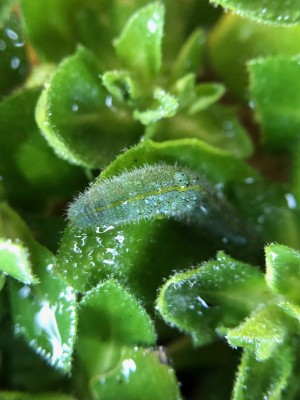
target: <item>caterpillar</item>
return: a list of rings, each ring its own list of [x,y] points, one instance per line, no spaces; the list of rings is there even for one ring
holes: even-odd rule
[[[131,223],[136,223],[142,220],[150,220],[156,218],[166,218],[189,219],[195,209],[199,207],[207,195],[206,183],[195,173],[187,168],[160,163],[160,164],[147,165],[124,172],[117,176],[102,181],[93,185],[76,199],[68,208],[68,218],[74,225],[82,228],[111,225],[116,226]]]
[[[250,224],[221,196],[217,192],[209,182],[189,169],[181,166],[158,163],[124,171],[120,175],[94,183],[71,204],[68,209],[68,217],[71,223],[80,229],[96,228],[100,227],[107,228],[160,218],[171,218],[200,230],[204,234],[213,235],[223,249],[233,251],[236,257],[253,262],[260,259],[261,254],[254,254],[254,249],[260,248],[261,236],[255,227]]]

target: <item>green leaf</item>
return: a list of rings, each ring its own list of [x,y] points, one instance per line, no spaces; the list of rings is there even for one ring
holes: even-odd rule
[[[300,4],[299,0],[296,0],[292,2],[288,0],[253,0],[250,2],[246,0],[213,0],[213,3],[220,5],[229,10],[242,16],[261,22],[278,25],[293,24],[300,21]]]
[[[274,292],[284,296],[289,301],[294,302],[298,305],[300,305],[300,295],[299,291],[300,279],[300,252],[291,248],[285,246],[274,244],[272,244],[267,246],[265,250],[266,254],[266,265],[267,269],[266,274],[266,281],[268,285]]]
[[[111,279],[98,285],[90,291],[86,293],[80,303],[79,326],[80,335],[79,344],[80,346],[80,341],[83,336],[94,338],[100,341],[113,342],[123,345],[139,344],[150,345],[154,344],[156,339],[153,324],[149,317],[143,308],[132,295],[125,290],[117,281]]]
[[[209,261],[199,268],[174,275],[162,286],[157,302],[157,309],[166,322],[192,335],[194,343],[198,345],[204,344],[216,338],[217,332],[221,334],[223,330],[236,325],[270,295],[265,286],[262,273],[252,266],[237,261],[219,251],[215,260]]]
[[[143,124],[148,125],[156,122],[164,118],[168,118],[173,117],[176,113],[178,106],[177,99],[160,88],[155,88],[153,98],[157,102],[157,106],[152,109],[150,109],[143,111],[135,110],[133,114],[134,118]]]
[[[15,334],[24,336],[29,344],[34,350],[38,354],[43,358],[51,365],[65,373],[69,372],[71,368],[72,354],[76,331],[76,298],[73,289],[54,276],[52,270],[55,259],[44,247],[36,248],[36,256],[39,257],[39,263],[35,265],[37,274],[40,279],[41,283],[33,287],[10,282],[10,295]]]
[[[188,113],[192,115],[207,108],[216,102],[222,97],[225,92],[225,88],[222,84],[212,83],[205,84],[200,84],[196,86],[196,98],[189,108]]]
[[[286,339],[289,331],[293,327],[290,321],[292,321],[275,305],[270,305],[254,313],[248,318],[241,325],[234,329],[229,330],[226,337],[229,343],[233,346],[241,346],[249,349],[254,352],[257,359],[261,361],[268,359],[274,352]]]
[[[76,399],[72,396],[64,394],[54,393],[45,393],[31,394],[20,392],[10,392],[6,391],[8,392],[0,392],[0,400],[74,400]]]
[[[0,55],[1,53],[0,62],[0,98],[7,94],[23,82],[28,74],[29,68],[26,56],[25,45],[19,19],[15,13],[11,13],[2,22],[0,19]]]
[[[300,321],[300,306],[294,304],[286,301],[279,301],[278,303],[278,307],[280,307],[285,313],[291,317],[296,319],[299,323]]]
[[[197,29],[190,35],[182,47],[172,67],[172,76],[174,80],[178,79],[189,73],[198,73],[199,69],[203,67],[203,55],[205,38],[203,30]]]
[[[184,138],[198,138],[219,149],[225,150],[237,157],[242,158],[250,156],[253,152],[253,145],[249,136],[237,118],[233,108],[215,105],[206,110],[198,112],[194,115],[179,114],[168,120],[163,120],[155,127],[155,131],[153,137],[156,141],[160,141]],[[207,106],[210,101],[209,97],[204,97],[190,107],[192,108],[198,105]]]
[[[164,16],[164,6],[158,2],[154,2],[139,10],[131,17],[120,35],[114,42],[115,48],[118,56],[126,68],[137,75],[144,83],[151,84],[161,67],[161,45],[163,32]]]
[[[179,106],[180,110],[184,110],[187,114],[192,115],[209,107],[216,102],[222,97],[225,92],[225,87],[221,84],[216,83],[212,83],[196,84],[196,75],[192,73],[186,75],[182,78],[176,81],[173,87],[173,91],[178,97]]]
[[[234,388],[232,400],[253,400],[262,399],[277,400],[287,398],[287,392],[284,391],[288,385],[294,362],[294,350],[288,346],[282,345],[275,351],[273,356],[264,361],[258,361],[252,351],[246,349],[243,354]]]
[[[92,377],[96,374],[104,373],[113,368],[119,362],[121,347],[124,345],[135,345],[139,344],[150,345],[155,343],[156,338],[152,322],[146,312],[133,296],[114,280],[111,279],[98,285],[90,291],[86,293],[80,304],[79,325],[78,329],[80,333],[76,345],[76,349],[80,360],[81,366],[86,372],[87,376]]]
[[[19,216],[5,203],[1,201],[0,206],[0,269],[5,273],[26,284],[34,284],[38,283],[38,279],[36,277],[32,268],[32,263],[35,257],[30,253],[32,242],[31,234],[26,226]]]
[[[300,70],[300,57],[276,57],[270,58],[254,60],[249,63],[250,81],[250,94],[253,101],[257,118],[262,125],[263,142],[268,148],[283,151],[293,149],[294,144],[298,141],[298,132],[300,128],[300,117],[298,114],[300,103],[300,95],[298,94],[300,90],[299,78]]]
[[[233,93],[239,97],[244,99],[249,97],[247,92],[248,78],[246,67],[246,62],[257,57],[282,55],[291,56],[300,53],[300,25],[288,27],[278,27],[263,25],[240,17],[236,15],[226,14],[219,21],[213,30],[211,30],[208,39],[208,54],[210,63],[217,76],[223,80],[227,88]]]
[[[24,335],[31,347],[47,361],[52,365],[66,372],[70,371],[73,345],[76,328],[76,302],[74,290],[54,276],[52,269],[56,259],[49,251],[34,240],[29,230],[20,217],[5,204],[1,203],[1,234],[10,239],[17,239],[26,245],[31,259],[33,273],[36,274],[40,283],[32,287],[11,280],[10,285],[10,291],[12,311],[16,334]],[[29,272],[25,271],[30,278]]]
[[[159,358],[159,353],[152,351],[135,347],[134,349],[127,348],[123,348],[117,364],[114,368],[104,373],[93,376],[90,382],[90,387],[94,399],[105,399],[118,400],[122,398],[127,399],[137,399],[142,395],[143,399],[148,400],[156,399],[161,400],[169,399],[180,400],[181,397],[176,379],[175,374],[171,367],[163,363]]]
[[[141,95],[139,88],[137,86],[135,81],[130,74],[126,71],[120,71],[117,70],[105,72],[102,76],[102,80],[103,84],[107,90],[111,93],[114,98],[121,103],[129,104],[130,105],[134,105]]]
[[[135,143],[140,136],[142,127],[133,121],[130,115],[125,109],[119,109],[113,105],[111,96],[102,85],[100,77],[101,71],[95,58],[91,53],[80,47],[74,55],[64,60],[53,76],[48,86],[41,95],[36,112],[37,121],[42,133],[58,155],[72,163],[88,167],[97,167],[105,165],[115,157],[122,149]]]
[[[9,239],[4,239],[0,237],[0,269],[6,274],[26,284],[33,284],[38,283],[37,278],[33,275],[31,266],[30,257],[28,250],[25,246],[21,243],[17,241],[13,242]],[[3,236],[1,231],[0,236]]]
[[[64,161],[58,159],[41,135],[34,119],[34,110],[40,91],[39,87],[20,91],[12,96],[6,98],[0,105],[0,123],[1,127],[0,144],[1,151],[0,164],[0,171],[7,194],[8,199],[24,208],[27,207],[35,211],[44,206],[46,201],[49,205],[49,200],[55,196],[57,198],[69,196],[77,189],[80,183],[87,181],[82,172],[79,168],[74,168]]]

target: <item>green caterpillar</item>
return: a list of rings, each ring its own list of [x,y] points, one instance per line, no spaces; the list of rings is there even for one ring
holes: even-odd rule
[[[220,196],[208,182],[189,169],[179,166],[159,163],[161,164],[147,165],[124,172],[119,175],[92,185],[71,204],[68,210],[68,218],[73,225],[81,229],[124,225],[145,220],[151,220],[159,218],[172,218],[185,224],[198,228],[203,232],[208,233],[221,240],[220,245],[224,249],[242,249],[241,257],[245,257],[247,251],[257,247],[260,236],[254,228],[246,222],[226,200]]]
[[[206,195],[205,183],[193,172],[186,168],[164,164],[154,164],[126,171],[121,174],[110,179],[104,180],[100,183],[92,185],[89,189],[78,197],[68,210],[68,217],[73,224],[82,228],[111,225],[115,226],[158,218],[169,218],[188,219],[195,209],[200,206]]]

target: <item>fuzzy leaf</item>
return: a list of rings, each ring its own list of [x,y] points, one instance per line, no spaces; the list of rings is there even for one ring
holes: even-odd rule
[[[143,82],[151,83],[161,68],[161,45],[163,32],[164,16],[164,8],[162,4],[158,2],[154,2],[137,11],[130,19],[120,35],[114,42],[115,47],[117,54],[124,65],[127,68],[132,72],[137,74],[141,78]]]
[[[171,367],[163,363],[159,358],[159,353],[149,350],[136,348],[132,349],[123,347],[118,362],[113,369],[104,373],[93,376],[90,382],[90,387],[94,397],[93,398],[97,400],[108,398],[112,400],[119,400],[120,398],[129,399],[134,399],[139,398],[142,392],[143,399],[148,400],[156,399],[161,400],[169,399],[180,400],[181,397],[176,379],[175,374]]]
[[[1,201],[0,206],[0,269],[5,273],[26,284],[35,284],[39,282],[32,268],[32,264],[34,257],[30,252],[31,242],[32,244],[31,234],[25,224],[15,212],[5,203]]]
[[[234,329],[229,330],[227,333],[227,341],[233,346],[240,346],[250,349],[255,355],[258,360],[262,361],[268,359],[278,347],[280,345],[284,342],[288,334],[289,329],[292,327],[290,320],[275,304],[264,308],[260,311],[256,312],[248,318],[241,325]]]
[[[82,336],[93,337],[100,341],[115,342],[124,345],[136,344],[153,345],[156,339],[153,324],[143,308],[132,295],[127,292],[119,283],[112,279],[99,284],[85,295],[80,303],[79,326],[80,333],[79,346]]]
[[[0,269],[6,274],[26,284],[33,284],[38,282],[37,278],[33,276],[30,259],[29,253],[27,248],[17,241],[13,242],[9,239],[4,239],[0,237]]]
[[[115,157],[122,149],[135,143],[141,133],[141,126],[134,122],[127,111],[115,108],[111,103],[111,96],[102,85],[100,77],[101,72],[96,59],[92,54],[83,48],[79,48],[75,55],[65,59],[54,74],[49,85],[42,93],[36,111],[37,122],[43,134],[58,155],[72,163],[88,167],[97,167],[105,165]]]
[[[286,300],[293,302],[300,306],[300,295],[299,291],[300,279],[300,252],[285,246],[273,244],[267,246],[265,250],[266,254],[266,264],[267,268],[266,275],[266,281],[268,285],[274,292],[285,296]]]
[[[268,23],[278,25],[293,24],[300,21],[300,4],[299,0],[290,1],[288,0],[253,0],[250,2],[246,0],[213,0],[213,3],[220,5],[227,9],[244,17],[253,19],[260,22]]]
[[[47,250],[41,247],[36,251],[40,259],[38,265],[36,265],[37,274],[40,279],[41,283],[32,288],[26,285],[21,285],[14,282],[10,282],[10,295],[12,306],[12,312],[16,334],[24,336],[32,348],[51,365],[60,370],[66,373],[71,370],[72,353],[76,330],[76,298],[73,289],[54,276],[52,270],[55,259]]]
[[[135,119],[142,123],[142,124],[147,125],[154,123],[164,118],[169,118],[174,116],[177,110],[178,106],[177,99],[160,88],[155,88],[153,98],[157,101],[157,106],[152,109],[151,108],[144,111],[135,110],[133,115]]]
[[[265,286],[262,273],[255,268],[235,260],[219,251],[215,260],[209,261],[199,268],[185,272],[176,274],[163,285],[157,301],[157,308],[166,322],[192,335],[193,341],[199,345],[214,340],[217,332],[236,325],[250,312],[256,308],[259,303],[269,296]]]
[[[252,400],[263,399],[274,400],[285,399],[287,394],[284,390],[288,385],[294,362],[294,349],[284,345],[283,346],[279,346],[273,356],[264,361],[259,361],[257,359],[252,351],[246,349],[243,354],[234,388],[232,400]]]

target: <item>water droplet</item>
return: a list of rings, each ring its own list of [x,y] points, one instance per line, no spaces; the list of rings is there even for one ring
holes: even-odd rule
[[[55,314],[57,306],[50,306],[49,302],[44,301],[40,310],[35,316],[35,323],[38,329],[47,334],[49,342],[52,346],[52,350],[51,361],[54,364],[61,360],[64,352],[61,336],[59,331]]]
[[[291,209],[295,209],[297,206],[297,202],[293,194],[289,193],[286,193],[285,196],[288,206]]]
[[[28,297],[31,291],[31,288],[28,286],[26,285],[22,287],[19,291],[19,296],[24,299]]]
[[[150,19],[147,24],[147,28],[151,33],[155,33],[158,28],[158,26],[156,22],[152,19]]]
[[[135,360],[129,359],[125,359],[122,363],[122,373],[127,383],[129,381],[129,377],[131,373],[136,371],[136,365],[134,361]]]
[[[79,106],[75,103],[73,104],[72,105],[72,110],[73,112],[77,112],[79,108]]]
[[[209,305],[205,302],[204,298],[203,300],[200,296],[197,296],[196,298],[199,303],[200,301],[200,303],[204,308],[208,309],[209,307]]]
[[[253,184],[255,182],[255,178],[251,177],[249,177],[245,179],[245,183],[248,184]]]
[[[5,31],[6,35],[12,40],[14,40],[14,41],[19,39],[18,34],[10,28],[6,28]]]
[[[4,51],[6,49],[6,45],[5,41],[1,39],[0,42],[0,51]]]
[[[10,64],[12,69],[16,70],[20,65],[20,59],[17,57],[13,57],[11,60]]]

